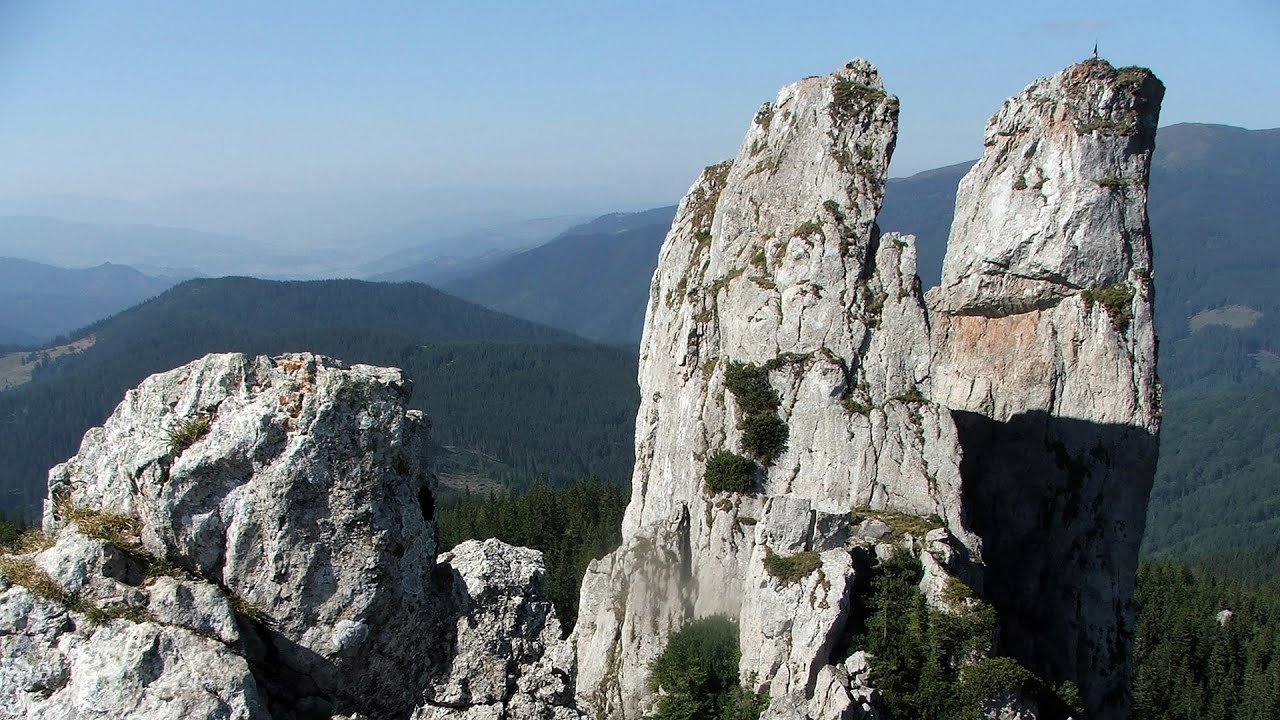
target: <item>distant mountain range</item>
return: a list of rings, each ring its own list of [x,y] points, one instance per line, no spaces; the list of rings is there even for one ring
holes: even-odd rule
[[[168,277],[151,277],[127,266],[107,264],[81,269],[61,268],[25,260],[0,257],[0,344],[36,344],[70,332],[125,309],[162,292],[175,284],[176,280]]]
[[[70,222],[41,217],[0,216],[0,345],[35,345],[88,325],[153,296],[184,279],[212,275],[246,275],[284,279],[304,278],[313,275],[370,276],[379,281],[417,281],[437,286],[480,271],[513,254],[544,243],[587,218],[570,216],[512,221],[458,234],[442,235],[432,222],[413,223],[385,233],[353,240],[349,253],[322,251],[271,256],[270,250],[244,239],[170,227]],[[374,261],[387,248],[401,248]]]
[[[132,200],[102,197],[67,195],[0,196],[0,216],[38,216],[74,222],[113,225],[146,225],[197,229],[212,234],[244,238],[290,250],[325,252],[348,248],[361,239],[413,226],[429,228],[433,237],[446,237],[527,218],[550,217],[576,213],[588,216],[623,207],[640,208],[632,188],[584,187],[453,187],[377,187],[306,191],[257,191],[231,188],[178,191]],[[375,258],[395,248],[381,248],[377,254],[363,256],[364,261]]]
[[[503,223],[451,235],[441,235],[430,222],[415,223],[362,239],[369,247],[394,247],[399,249],[377,260],[360,266],[357,273],[363,278],[378,281],[412,281],[436,284],[487,266],[504,256],[544,244],[563,232],[589,219],[582,216],[569,215],[550,218],[540,218]]]
[[[206,274],[246,273],[270,264],[275,259],[258,244],[241,238],[181,228],[147,225],[121,225],[75,222],[32,216],[0,216],[0,256],[21,258],[59,267],[79,267],[109,263],[148,269],[151,273],[190,277]]]
[[[29,373],[36,362],[31,379],[0,394],[0,511],[31,516],[38,508],[48,468],[73,454],[85,429],[101,423],[128,390],[147,376],[213,352],[237,351],[260,355],[305,350],[327,354],[346,361],[401,366],[416,382],[414,404],[432,417],[436,472],[449,477],[514,485],[530,482],[542,473],[558,483],[594,474],[621,483],[629,476],[636,395],[636,358],[631,351],[591,344],[565,331],[509,317],[419,284],[348,281],[279,282],[240,278],[190,280],[143,304],[98,323],[81,333],[84,340],[73,352],[20,353],[12,365]]]
[[[444,284],[444,290],[507,314],[567,329],[592,340],[635,346],[642,330],[651,277],[657,265],[658,251],[674,217],[674,205],[642,212],[610,214],[572,228],[545,245],[497,260],[482,270]]]

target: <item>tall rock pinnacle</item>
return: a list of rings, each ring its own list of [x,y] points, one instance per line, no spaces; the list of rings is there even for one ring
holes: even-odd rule
[[[758,111],[734,160],[707,168],[681,203],[653,279],[641,353],[635,470],[622,547],[587,570],[576,630],[580,705],[602,716],[637,718],[652,705],[645,677],[669,634],[691,619],[721,613],[740,618],[741,678],[771,696],[767,717],[850,717],[875,710],[850,633],[861,602],[856,578],[888,548],[879,522],[853,523],[854,518],[915,516],[934,528],[895,541],[918,555],[926,572],[921,591],[941,607],[940,589],[961,580],[996,608],[1003,651],[1053,682],[1078,682],[1093,718],[1125,712],[1133,571],[1154,464],[1158,409],[1145,200],[1147,171],[1162,88],[1150,73],[1089,61],[1034,84],[1003,107],[988,127],[986,155],[962,183],[943,285],[925,303],[915,272],[914,238],[880,231],[875,222],[896,134],[898,104],[868,62],[855,60],[834,73],[789,85]],[[774,577],[768,559],[813,552],[814,571],[798,579]],[[728,467],[740,468],[733,484],[714,482]]]
[[[932,398],[955,411],[964,449],[968,525],[983,538],[987,598],[998,610],[1005,650],[1053,677],[1078,678],[1097,717],[1127,707],[1134,581],[1149,492],[1155,471],[1160,410],[1153,303],[1151,238],[1146,209],[1148,178],[1163,87],[1149,70],[1135,68],[1116,69],[1095,58],[1034,83],[1010,101],[987,123],[985,154],[961,182],[941,286],[929,295],[935,352]]]

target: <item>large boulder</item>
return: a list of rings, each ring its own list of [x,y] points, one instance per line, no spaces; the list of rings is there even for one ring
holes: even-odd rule
[[[307,353],[274,358],[216,354],[146,380],[125,399],[103,426],[88,432],[77,456],[51,470],[42,546],[0,559],[0,572],[11,585],[0,597],[0,636],[22,639],[0,644],[0,693],[16,699],[0,715],[59,718],[102,717],[327,718],[338,714],[404,719],[442,706],[449,715],[513,703],[566,717],[572,662],[549,603],[541,598],[541,554],[496,543],[465,545],[438,559],[432,481],[425,469],[428,423],[408,406],[412,387],[397,369],[352,366]],[[521,649],[499,668],[466,659],[494,642]],[[491,685],[496,673],[516,681],[516,691],[497,684],[490,692],[459,696],[456,688]],[[472,558],[482,547],[485,573],[449,565],[452,558]],[[42,620],[34,629],[18,621],[29,605]]]

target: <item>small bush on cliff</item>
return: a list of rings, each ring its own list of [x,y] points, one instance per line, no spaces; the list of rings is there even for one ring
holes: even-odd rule
[[[752,475],[755,465],[750,459],[731,452],[722,450],[715,453],[707,460],[704,476],[705,487],[708,492],[713,493],[725,492],[742,493],[749,491],[753,485]]]
[[[772,413],[780,406],[780,397],[769,383],[766,369],[752,363],[733,361],[727,365],[725,373],[725,385],[734,396],[743,413],[748,415]]]
[[[738,668],[740,657],[738,624],[726,616],[712,616],[690,622],[670,636],[663,651],[650,666],[649,691],[661,694],[653,712],[646,720],[755,720],[767,704],[767,697],[745,691],[739,683]]]
[[[743,432],[741,442],[743,450],[749,453],[766,465],[770,464],[786,449],[789,439],[789,426],[774,414],[755,414],[744,417],[738,426]]]
[[[1105,309],[1115,329],[1119,332],[1124,332],[1128,327],[1133,317],[1132,304],[1135,293],[1134,288],[1127,283],[1119,283],[1114,285],[1098,288],[1092,288],[1084,290],[1081,295],[1088,309],[1092,311],[1094,304],[1101,304]]]
[[[738,428],[743,431],[742,444],[743,450],[768,466],[786,449],[789,436],[789,429],[786,423],[776,416],[776,411],[781,403],[779,393],[769,383],[768,371],[790,364],[792,355],[788,354],[775,359],[763,367],[754,364],[734,361],[727,365],[725,373],[725,386],[734,396],[742,415],[738,422]],[[805,356],[794,355],[795,359]]]

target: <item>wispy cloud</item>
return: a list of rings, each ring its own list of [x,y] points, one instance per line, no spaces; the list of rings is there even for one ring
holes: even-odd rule
[[[1039,28],[1042,32],[1050,34],[1072,34],[1084,32],[1097,32],[1107,27],[1104,21],[1094,18],[1073,18],[1069,19],[1057,19],[1041,22]]]

